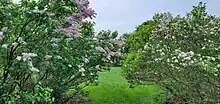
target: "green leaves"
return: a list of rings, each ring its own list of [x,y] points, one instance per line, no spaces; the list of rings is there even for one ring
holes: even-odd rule
[[[126,44],[125,48],[128,52],[142,50],[147,42],[148,42],[150,35],[152,31],[155,27],[156,26],[156,22],[154,21],[148,21],[146,22],[145,22],[138,26],[134,32],[129,35],[126,39],[125,44]]]
[[[140,50],[143,55],[135,54],[130,51],[125,58],[124,65],[124,71],[127,79],[131,82],[139,82],[143,84],[147,84],[152,82],[157,84],[164,88],[167,91],[171,93],[169,96],[181,97],[187,100],[188,103],[196,104],[198,103],[202,104],[211,103],[218,103],[219,93],[220,89],[219,84],[219,65],[220,60],[218,59],[219,51],[219,40],[220,36],[219,27],[219,18],[214,16],[210,16],[205,10],[205,4],[201,3],[198,6],[194,7],[192,11],[185,17],[179,17],[181,16],[174,17],[169,13],[160,14],[156,14],[153,19],[156,23],[152,29],[144,28],[143,27],[143,31],[149,31],[148,39],[146,42],[140,41],[135,41],[134,49],[132,50]],[[127,43],[129,47],[132,40],[128,39],[134,36],[132,39],[136,39],[140,35],[134,35],[135,33],[127,37]],[[141,32],[141,27],[137,29]],[[136,46],[140,46],[140,48],[135,47]],[[139,45],[144,43],[144,45]]]
[[[12,103],[16,102],[17,103],[47,103],[51,104],[53,102],[51,98],[63,97],[66,91],[71,87],[76,87],[84,83],[91,83],[98,79],[98,72],[104,63],[100,60],[106,58],[105,56],[95,50],[95,47],[99,46],[99,41],[94,39],[95,36],[93,27],[94,23],[82,20],[94,15],[94,11],[90,8],[88,8],[88,0],[80,1],[74,1],[58,0],[53,2],[50,0],[22,0],[18,5],[10,1],[0,1],[0,18],[2,18],[0,22],[0,28],[3,33],[0,36],[0,98],[3,97],[5,102]],[[62,35],[60,32],[60,28],[64,28],[71,26],[67,32],[70,33],[80,33],[78,34],[70,34],[75,35],[83,37],[70,37],[66,34]],[[70,15],[72,20],[66,20]],[[33,57],[37,55],[37,57]]]

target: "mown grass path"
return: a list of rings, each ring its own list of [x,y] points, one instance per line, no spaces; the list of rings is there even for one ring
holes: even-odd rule
[[[92,101],[89,103],[94,104],[161,104],[153,99],[157,94],[161,92],[161,91],[156,85],[144,86],[140,86],[133,88],[129,88],[129,84],[123,76],[121,76],[121,69],[119,68],[113,68],[109,71],[111,72],[101,72],[100,75],[100,80],[99,78],[100,84],[97,86],[90,86],[85,89],[88,91],[89,91],[89,99]]]

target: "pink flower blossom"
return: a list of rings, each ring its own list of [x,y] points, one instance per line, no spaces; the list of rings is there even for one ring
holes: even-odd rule
[[[116,57],[121,56],[121,52],[110,52],[109,54],[112,56],[118,56]]]
[[[125,44],[124,43],[122,40],[120,40],[116,42],[117,45],[121,47]]]
[[[101,47],[95,47],[95,49],[99,52],[107,53],[106,52],[102,47]]]
[[[76,38],[81,37],[81,36],[78,30],[79,26],[79,25],[82,21],[84,19],[89,18],[93,19],[91,18],[95,17],[96,14],[93,9],[89,8],[89,1],[87,0],[76,0],[75,2],[78,9],[76,12],[76,13],[73,14],[68,17],[67,16],[67,21],[70,25],[71,23],[71,26],[66,28],[63,28],[59,29],[59,33],[60,32],[67,35],[67,36],[74,37]]]

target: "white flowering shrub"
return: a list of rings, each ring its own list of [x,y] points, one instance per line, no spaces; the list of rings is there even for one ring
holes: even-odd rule
[[[172,96],[177,96],[182,98],[190,104],[215,104],[220,103],[220,66],[220,41],[220,19],[217,17],[209,15],[205,10],[206,9],[205,4],[201,3],[198,6],[194,7],[192,11],[183,17],[179,16],[173,17],[170,13],[158,14],[154,16],[153,20],[157,23],[157,27],[153,30],[151,36],[150,34],[149,40],[146,44],[139,58],[135,55],[137,64],[135,67],[131,67],[125,66],[123,68],[128,80],[134,83],[145,84],[155,83],[164,88],[165,91],[169,92],[168,94]]]
[[[94,11],[89,6],[89,0],[30,0],[23,0],[17,5],[10,0],[0,1],[0,68],[0,102],[14,104],[40,103],[52,103],[54,99],[65,97],[65,92],[70,88],[74,88],[78,89],[79,85],[87,85],[97,81],[99,71],[104,67],[103,63],[110,62],[108,54],[98,51],[97,48],[103,45],[99,41],[94,34],[93,23],[84,20],[87,18],[93,18],[95,15]]]

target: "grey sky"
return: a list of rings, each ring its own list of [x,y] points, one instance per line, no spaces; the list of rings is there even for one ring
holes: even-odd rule
[[[118,30],[120,34],[122,34],[126,32],[132,32],[135,28],[136,26],[145,21],[152,18],[153,14],[157,12],[166,12],[168,11],[175,15],[180,14],[184,14],[188,12],[192,9],[192,6],[197,5],[201,1],[207,3],[207,11],[211,14],[213,14],[219,16],[220,14],[220,8],[219,3],[220,5],[220,0],[90,0],[91,4],[91,5],[95,10],[97,14],[97,16],[94,20],[96,21],[96,27],[95,25],[96,30],[107,29],[114,30]]]
[[[191,10],[192,6],[196,6],[201,1],[207,3],[207,11],[211,14],[219,16],[220,14],[220,8],[219,3],[220,5],[220,0],[90,0],[91,4],[91,7],[94,8],[97,14],[96,18],[94,19],[96,23],[95,29],[98,31],[103,29],[106,30],[108,29],[113,30],[117,30],[121,34],[128,32],[132,32],[135,28],[136,26],[149,19],[151,19],[154,14],[158,12],[166,12],[168,11],[175,15],[180,14],[185,14]],[[14,1],[18,1],[20,0],[16,0]]]

